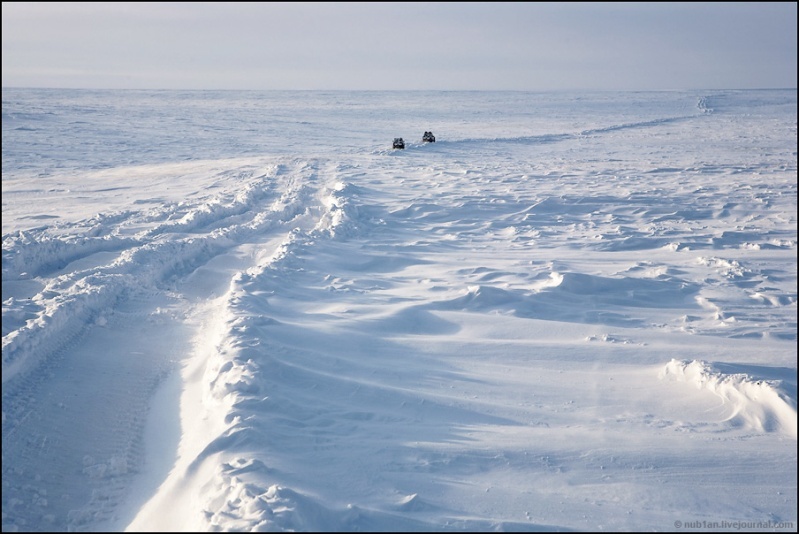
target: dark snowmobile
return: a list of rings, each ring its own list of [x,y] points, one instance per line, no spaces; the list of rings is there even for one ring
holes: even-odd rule
[[[424,142],[435,142],[435,137],[432,132],[426,131],[425,130],[422,140]]]
[[[399,138],[395,138],[393,142],[393,148],[396,149],[404,149],[405,147],[404,141],[401,137]]]

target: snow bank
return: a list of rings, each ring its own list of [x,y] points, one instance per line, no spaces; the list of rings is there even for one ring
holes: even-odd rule
[[[797,414],[795,392],[795,383],[793,399],[782,387],[782,381],[755,379],[743,373],[726,374],[716,369],[713,365],[703,361],[692,361],[672,359],[663,369],[660,374],[661,379],[683,382],[713,393],[721,399],[725,407],[725,421],[734,426],[741,426],[759,432],[779,432],[797,439]]]

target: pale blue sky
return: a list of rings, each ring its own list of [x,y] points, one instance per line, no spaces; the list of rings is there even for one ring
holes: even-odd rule
[[[295,3],[169,3],[50,3],[2,2],[2,87],[202,89],[260,89],[549,90],[572,89],[627,90],[750,88],[797,88],[797,3],[678,3],[448,3]]]

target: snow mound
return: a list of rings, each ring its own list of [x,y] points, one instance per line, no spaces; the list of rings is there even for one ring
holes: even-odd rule
[[[759,432],[779,432],[797,439],[797,420],[796,399],[789,396],[782,388],[782,380],[766,380],[753,378],[746,373],[725,373],[707,362],[694,360],[688,361],[673,359],[660,372],[660,379],[679,381],[695,385],[697,389],[705,389],[720,397],[728,409],[725,421],[734,426],[750,428]]]

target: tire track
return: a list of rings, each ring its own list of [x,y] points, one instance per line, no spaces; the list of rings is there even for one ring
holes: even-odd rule
[[[194,330],[191,319],[193,303],[205,297],[196,283],[198,271],[211,270],[220,287],[269,251],[262,250],[298,224],[303,217],[317,218],[317,164],[313,162],[289,161],[239,191],[222,192],[218,204],[196,203],[184,208],[184,216],[177,222],[166,221],[144,232],[114,260],[104,265],[55,274],[32,299],[42,303],[38,317],[3,338],[3,471],[2,490],[3,523],[34,531],[93,530],[96,526],[113,519],[127,491],[145,461],[143,434],[151,397],[161,383],[191,351]]]

